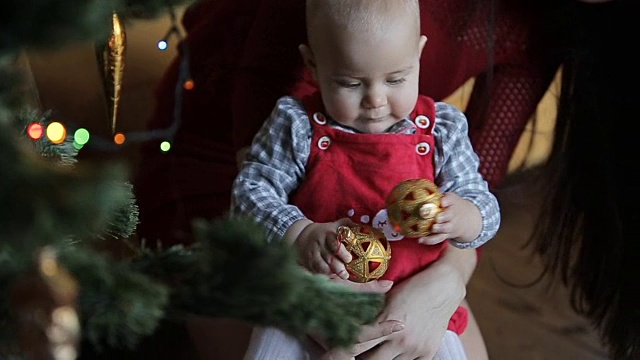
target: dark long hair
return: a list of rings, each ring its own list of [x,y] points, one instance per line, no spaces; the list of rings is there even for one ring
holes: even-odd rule
[[[640,359],[640,306],[638,270],[640,259],[631,242],[640,243],[640,182],[635,179],[635,172],[640,170],[640,140],[633,130],[640,119],[640,108],[632,105],[640,103],[639,83],[632,81],[640,67],[637,55],[637,13],[630,8],[634,0],[615,0],[607,3],[597,5],[574,2],[562,26],[565,45],[561,87],[553,147],[547,164],[549,205],[541,212],[531,242],[542,258],[547,273],[560,278],[571,289],[571,302],[574,309],[591,320],[598,330],[613,359]]]

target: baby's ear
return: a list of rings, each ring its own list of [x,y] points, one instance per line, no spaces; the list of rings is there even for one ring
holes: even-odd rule
[[[301,44],[298,48],[301,55],[305,64],[312,74],[315,81],[316,80],[317,82],[317,78],[316,73],[317,67],[314,56],[313,52],[309,46],[305,44]]]
[[[427,41],[427,37],[425,35],[421,35],[419,39],[419,54],[422,54],[422,52]]]

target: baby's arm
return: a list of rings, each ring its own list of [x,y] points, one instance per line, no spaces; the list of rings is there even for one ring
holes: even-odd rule
[[[443,194],[440,205],[443,210],[436,216],[436,220],[431,228],[431,234],[418,240],[421,243],[431,245],[439,243],[448,239],[461,243],[469,243],[478,238],[483,228],[483,220],[479,209],[474,203],[468,200],[464,199],[452,192],[448,192]]]
[[[310,127],[306,114],[299,104],[291,98],[281,98],[270,115],[256,135],[249,150],[242,163],[239,173],[234,182],[232,190],[231,216],[250,218],[264,227],[266,236],[269,241],[281,239],[285,232],[293,223],[305,218],[299,208],[288,203],[289,196],[299,185],[304,176],[309,146],[302,139],[306,140]]]
[[[311,271],[328,274],[332,272],[344,278],[348,277],[344,264],[352,259],[344,245],[336,243],[336,230],[344,221],[323,224],[313,223],[307,219],[297,206],[288,203],[290,194],[297,189],[305,174],[305,167],[310,150],[308,136],[311,132],[309,121],[305,111],[297,100],[290,97],[284,97],[279,100],[271,114],[254,139],[250,149],[242,163],[240,171],[233,185],[231,215],[241,217],[249,217],[264,226],[267,240],[283,240],[294,245],[300,256],[301,264]]]
[[[468,136],[468,126],[464,114],[458,109],[451,105],[443,103],[438,103],[436,108],[437,114],[436,125],[434,129],[436,144],[436,176],[435,181],[444,195],[441,204],[444,209],[437,217],[433,236],[427,243],[436,243],[448,238],[454,246],[461,248],[477,248],[495,236],[499,228],[501,217],[499,205],[497,199],[489,190],[488,185],[479,172],[479,159],[474,151]]]

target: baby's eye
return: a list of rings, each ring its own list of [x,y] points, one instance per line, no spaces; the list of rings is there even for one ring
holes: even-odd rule
[[[360,82],[354,81],[341,80],[337,80],[336,82],[340,87],[349,88],[357,88],[359,85],[360,87]]]
[[[387,80],[387,83],[391,85],[398,85],[406,81],[406,79],[404,78],[399,78],[397,79],[391,79]]]

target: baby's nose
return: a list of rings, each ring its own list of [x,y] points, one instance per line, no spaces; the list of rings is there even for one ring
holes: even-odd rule
[[[376,86],[371,86],[368,90],[363,101],[365,108],[378,108],[382,106],[386,105],[386,96],[384,92],[380,87]]]

